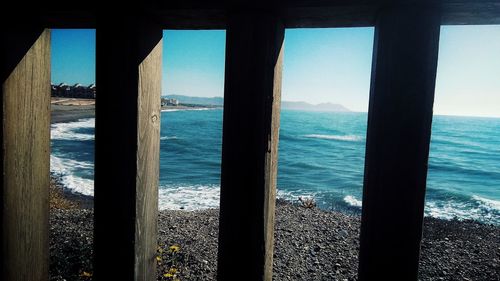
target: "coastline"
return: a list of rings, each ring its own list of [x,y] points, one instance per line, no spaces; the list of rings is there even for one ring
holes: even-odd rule
[[[51,173],[50,178],[50,189],[49,187],[50,205],[49,203],[51,209],[62,209],[66,210],[83,209],[93,209],[94,203],[94,197],[74,192],[65,187],[61,182],[59,176],[55,175]]]
[[[58,123],[63,123],[76,121],[80,119],[87,118],[91,118],[95,117],[95,100],[84,99],[68,98],[62,98],[52,97],[51,100],[51,124]]]
[[[51,107],[51,124],[58,123],[64,123],[78,121],[76,120],[87,118],[95,118],[95,105],[89,105],[73,106],[52,104]]]
[[[218,109],[222,109],[222,107],[220,106],[214,106],[190,105],[178,105],[176,106],[162,106],[161,108],[161,112],[176,111],[185,110],[189,111],[190,110],[203,110]]]
[[[338,212],[304,208],[286,201],[278,200],[276,210],[274,268],[273,280],[356,280],[360,219],[359,215],[350,215]],[[471,221],[443,220],[426,217],[424,221],[424,230],[421,250],[419,280],[500,280],[500,226],[494,226]],[[93,232],[93,197],[73,193],[62,185],[57,175],[51,175],[50,252],[50,280],[91,280],[88,274],[92,274]],[[162,276],[174,265],[170,264],[169,247],[175,245],[180,247],[175,266],[179,270],[178,277],[182,280],[215,280],[217,264],[218,209],[195,211],[171,210],[158,211],[158,242],[162,252],[158,253],[161,261],[158,265],[158,280],[173,280]],[[79,119],[95,117],[95,104],[60,104],[52,104],[52,123],[71,122]]]
[[[51,99],[51,124],[60,123],[76,122],[81,119],[91,118],[95,118],[95,100],[93,99],[65,98],[53,97]],[[51,186],[50,190],[51,204],[54,204],[53,208],[71,209],[78,208],[89,209],[93,208],[93,197],[73,192],[64,186],[61,182],[59,176],[51,173]],[[161,111],[194,110],[203,110],[221,108],[216,106],[204,106],[188,104],[190,105],[166,106],[161,107]]]
[[[58,98],[52,98],[51,105],[51,124],[58,123],[62,123],[78,121],[79,119],[90,118],[95,118],[95,100],[82,99],[70,98],[66,99]],[[179,105],[177,106],[165,106],[161,107],[161,112],[175,111],[182,110],[198,110],[219,109],[223,107],[217,106],[187,105]]]
[[[51,100],[51,124],[74,122],[80,119],[91,118],[95,118],[95,100],[68,98],[61,98],[53,97]],[[59,176],[51,172],[50,179],[51,177],[49,192],[51,209],[65,209],[69,210],[76,209],[93,209],[93,197],[73,192],[67,188],[62,184]]]

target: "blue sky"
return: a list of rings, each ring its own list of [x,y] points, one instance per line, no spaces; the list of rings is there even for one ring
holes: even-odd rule
[[[223,96],[224,80],[225,46],[225,31],[218,30],[214,31],[175,31],[164,31],[163,42],[164,49],[163,56],[163,71],[162,90],[164,95],[169,94],[176,94],[207,97],[218,96]]]
[[[355,111],[367,111],[373,43],[373,28],[342,28],[338,29],[287,29],[285,38],[282,100],[305,101],[312,103],[328,102],[339,103]],[[435,114],[482,116],[500,116],[500,26],[444,26],[441,30],[440,47],[434,109]],[[163,76],[163,94],[179,94],[204,97],[223,96],[224,68],[225,32],[221,30],[214,31],[164,31]],[[88,84],[95,82],[95,30],[52,30],[52,83],[65,82],[69,84],[77,83]]]
[[[52,83],[59,83],[64,82],[68,84],[80,83],[86,85],[95,82],[95,30],[83,30],[69,29],[65,30],[57,29],[52,29],[51,34],[51,45]]]

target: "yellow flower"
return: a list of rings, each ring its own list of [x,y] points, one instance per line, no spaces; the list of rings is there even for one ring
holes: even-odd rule
[[[92,273],[90,273],[85,271],[84,270],[80,276],[85,277],[92,277]]]
[[[177,273],[177,269],[172,267],[172,268],[169,269],[168,273],[173,275]]]
[[[158,262],[161,261],[161,257],[159,256],[157,256],[156,259]]]
[[[177,269],[172,267],[173,268],[170,268],[168,272],[163,274],[164,277],[170,278],[174,277],[177,272]]]
[[[169,247],[169,250],[174,253],[179,251],[180,249],[180,247],[176,245],[173,245]]]

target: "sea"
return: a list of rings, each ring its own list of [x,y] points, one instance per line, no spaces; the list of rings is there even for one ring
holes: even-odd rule
[[[361,212],[367,113],[312,112],[283,110],[281,114],[277,190],[278,197],[295,202],[301,197],[313,197],[319,208],[357,214]],[[455,116],[434,116],[433,120],[425,208],[425,215],[443,219],[474,220],[490,224],[500,225],[500,118],[461,117]],[[217,208],[219,204],[223,109],[201,110],[165,110],[161,115],[159,209],[192,210]],[[73,122],[51,124],[51,173],[59,178],[66,188],[76,193],[93,196],[94,125],[95,118]]]

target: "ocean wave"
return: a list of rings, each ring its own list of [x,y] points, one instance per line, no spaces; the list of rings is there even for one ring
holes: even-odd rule
[[[316,199],[318,194],[319,193],[304,190],[300,189],[296,190],[289,190],[277,189],[276,197],[279,199],[283,199],[290,202],[298,202],[299,197],[305,199]]]
[[[159,140],[166,140],[177,139],[177,136],[163,136],[159,138],[161,139]]]
[[[485,208],[489,208],[495,211],[500,212],[500,200],[496,200],[484,198],[476,195],[473,195],[472,198],[473,199],[481,203]]]
[[[362,207],[362,201],[357,199],[357,198],[351,195],[348,195],[343,198],[343,201],[349,205],[349,206],[356,207]]]
[[[75,175],[77,171],[86,170],[93,170],[94,166],[93,163],[89,162],[78,161],[70,159],[61,158],[56,156],[52,154],[50,157],[50,168],[51,172],[59,177],[62,184],[71,191],[85,195],[94,196],[94,180],[85,178]]]
[[[460,202],[452,200],[446,201],[438,200],[440,201],[428,201],[425,205],[425,216],[448,220],[455,219],[462,220],[469,219],[489,223],[500,224],[500,201],[484,198],[473,194],[472,198],[476,202],[472,201]],[[362,207],[362,201],[351,195],[347,195],[343,199],[344,202],[353,207]]]
[[[177,210],[181,209],[191,211],[215,208],[219,208],[220,202],[220,185],[182,185],[180,186],[161,186],[159,189],[159,210]],[[277,198],[293,202],[297,202],[299,197],[306,198],[316,198],[316,194],[300,190],[294,191],[289,191],[277,190]]]
[[[432,217],[449,220],[454,219],[463,220],[468,219],[487,223],[500,224],[500,210],[499,201],[487,199],[474,195],[471,197],[476,201],[457,202],[459,201],[431,201],[426,203],[425,210],[425,215]]]
[[[74,122],[60,123],[56,123],[51,125],[51,139],[54,140],[94,140],[94,134],[86,134],[77,132],[77,130],[95,128],[95,118],[89,118],[87,119],[80,119]]]
[[[177,210],[181,209],[189,211],[214,208],[218,208],[220,200],[220,185],[188,185],[186,186],[162,186],[159,190],[159,210]]]
[[[304,137],[309,138],[323,139],[330,140],[346,141],[357,142],[363,140],[363,138],[362,136],[352,135],[330,135],[314,134],[310,134],[308,135],[304,135]]]
[[[185,111],[200,111],[211,110],[220,109],[218,108],[183,108],[181,109],[162,109],[161,112],[168,112]]]
[[[500,178],[500,172],[494,169],[496,167],[477,165],[471,165],[468,163],[462,163],[458,160],[453,160],[455,161],[447,159],[444,157],[439,158],[435,157],[431,157],[429,165],[429,170],[436,173],[438,172],[449,175],[454,173],[462,175],[475,176],[479,176],[492,179]]]

